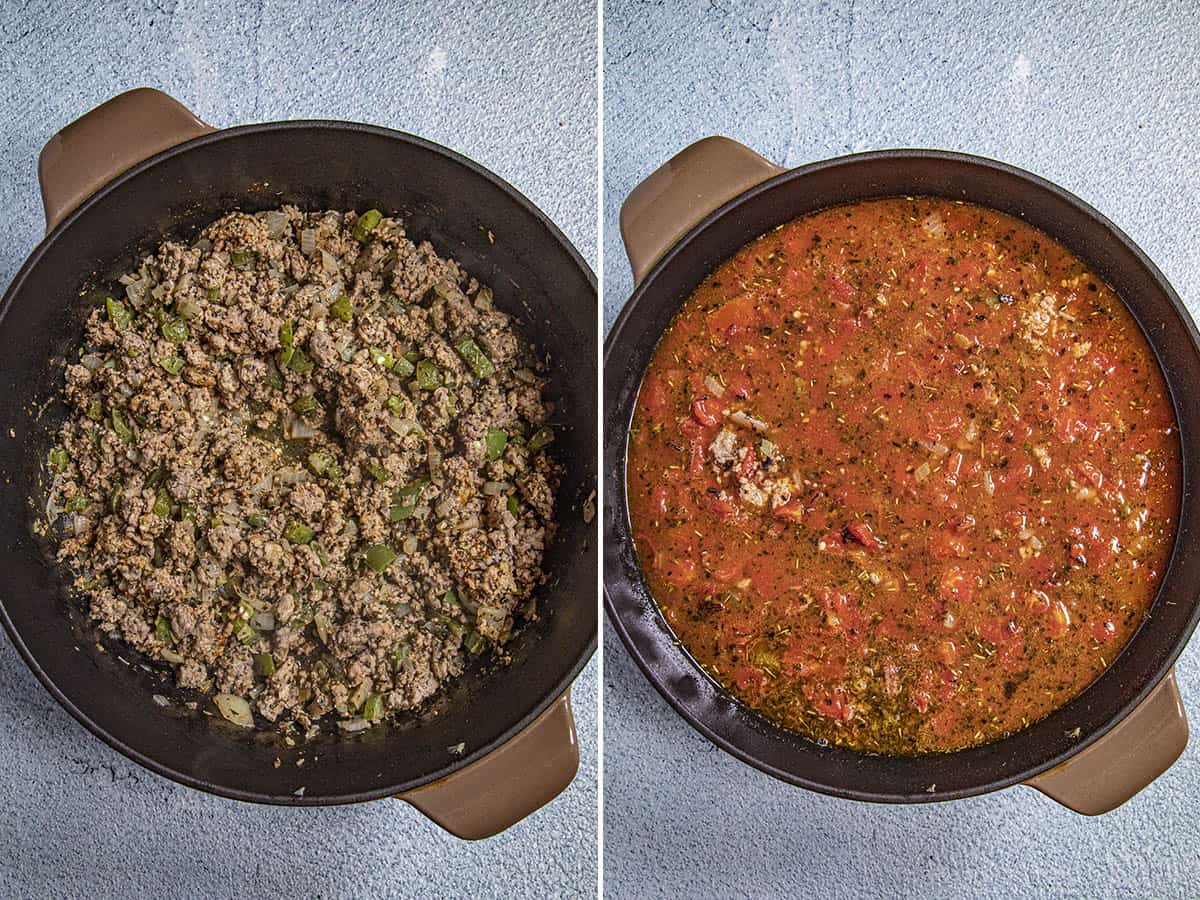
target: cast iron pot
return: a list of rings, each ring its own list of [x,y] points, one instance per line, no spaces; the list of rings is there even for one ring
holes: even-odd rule
[[[1193,503],[1200,457],[1200,354],[1196,329],[1174,290],[1132,241],[1096,211],[1054,184],[1001,163],[956,153],[904,150],[858,154],[784,171],[728,138],[708,138],[687,148],[639,185],[623,205],[620,225],[637,286],[608,335],[605,348],[605,596],[609,619],[642,671],[680,714],[718,746],[775,777],[817,791],[852,799],[907,803],[961,798],[1025,782],[1078,812],[1097,815],[1118,806],[1168,768],[1187,744],[1187,726],[1172,666],[1200,617],[1200,507]],[[1126,302],[1148,338],[1165,373],[1180,426],[1183,455],[1182,506],[1174,552],[1151,613],[1124,651],[1088,689],[1044,720],[1001,741],[949,754],[902,758],[823,748],[750,712],[710,679],[677,642],[646,589],[633,548],[625,491],[625,459],[628,431],[642,377],[660,336],[680,306],[705,275],[749,241],[797,216],[838,204],[895,195],[933,195],[978,203],[1017,216],[1060,240],[1099,272]]]
[[[577,363],[596,358],[595,276],[555,226],[515,189],[469,159],[418,138],[373,126],[325,121],[268,123],[214,131],[165,94],[142,88],[115,98],[63,129],[42,151],[39,170],[49,232],[19,272],[0,304],[0,348],[6,389],[0,400],[0,514],[3,524],[0,589],[4,626],[29,667],[62,705],[93,733],[136,762],[184,784],[236,799],[283,804],[336,804],[399,795],[456,835],[471,838],[490,836],[540,807],[568,785],[578,766],[578,749],[567,689],[595,649],[597,547],[581,509],[594,487],[596,366]],[[336,734],[290,748],[274,732],[241,729],[186,709],[159,668],[144,667],[116,645],[97,650],[98,636],[67,592],[64,574],[30,529],[38,513],[28,504],[63,405],[52,401],[44,416],[37,411],[62,388],[62,359],[80,339],[88,302],[79,289],[93,280],[110,281],[168,236],[185,239],[225,212],[272,209],[284,203],[320,210],[376,208],[405,216],[410,235],[427,240],[494,289],[497,306],[515,314],[523,331],[552,360],[547,393],[558,403],[555,452],[568,465],[556,512],[561,529],[546,558],[552,582],[537,595],[541,618],[513,641],[511,666],[468,671],[423,716],[347,738]],[[155,692],[174,700],[167,708],[150,701]]]

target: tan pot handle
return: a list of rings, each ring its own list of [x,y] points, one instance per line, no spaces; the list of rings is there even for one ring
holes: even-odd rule
[[[784,171],[740,143],[724,137],[708,137],[690,145],[661,166],[634,189],[624,203],[620,213],[620,228],[636,284],[641,282],[654,264],[681,238],[713,210],[752,187]]]
[[[39,177],[44,205],[47,231],[52,230],[61,220],[106,183],[138,163],[161,151],[214,130],[170,96],[152,88],[137,88],[112,98],[63,128],[46,143],[39,157]]]
[[[1173,668],[1140,704],[1104,737],[1058,766],[1026,782],[1062,805],[1085,815],[1098,815],[1111,811],[1131,798],[1166,771],[1182,753],[1188,741],[1188,725]]]
[[[483,758],[432,784],[398,795],[444,829],[464,840],[476,840],[492,836],[508,828],[548,803],[569,785],[578,770],[579,758],[576,730],[568,691],[520,733]]]

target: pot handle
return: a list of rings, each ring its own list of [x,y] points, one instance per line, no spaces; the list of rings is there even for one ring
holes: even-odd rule
[[[1084,815],[1098,815],[1111,811],[1131,798],[1167,770],[1182,753],[1188,741],[1188,725],[1173,668],[1133,711],[1128,714],[1114,729],[1083,751],[1052,769],[1025,782],[1061,804]]]
[[[508,828],[548,803],[570,784],[578,770],[579,756],[575,724],[568,690],[526,728],[492,752],[462,769],[431,784],[397,795],[445,830],[464,840],[476,840],[490,837]]]
[[[99,188],[136,164],[161,151],[214,130],[172,97],[152,88],[138,88],[116,96],[67,125],[46,143],[39,157],[38,170],[48,232]]]
[[[670,159],[634,188],[622,206],[620,214],[621,233],[636,283],[640,283],[651,268],[673,245],[713,210],[752,187],[784,171],[745,146],[729,138],[712,136],[693,143]]]

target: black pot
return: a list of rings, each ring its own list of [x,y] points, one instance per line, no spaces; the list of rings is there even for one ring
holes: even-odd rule
[[[727,138],[709,138],[684,150],[635,189],[623,207],[620,223],[638,285],[608,335],[605,350],[605,595],[609,619],[642,671],[680,714],[717,745],[775,777],[817,791],[854,799],[906,803],[962,798],[1025,781],[1075,810],[1093,815],[1115,808],[1163,772],[1186,746],[1187,726],[1171,667],[1200,618],[1200,508],[1193,504],[1200,458],[1200,346],[1196,330],[1178,296],[1147,257],[1117,227],[1079,199],[1043,179],[991,160],[948,152],[901,150],[853,155],[784,171]],[[1174,552],[1149,617],[1120,655],[1088,689],[1042,721],[1003,740],[954,753],[916,757],[887,757],[819,746],[752,713],[710,679],[678,643],[648,593],[634,552],[625,494],[625,459],[628,430],[642,378],[662,331],[705,275],[751,240],[782,223],[817,210],[858,200],[899,195],[932,195],[978,203],[1021,218],[1059,240],[1101,274],[1126,302],[1148,339],[1164,371],[1179,422],[1183,456],[1182,504]]]
[[[593,528],[580,513],[595,486],[595,365],[596,327],[596,279],[554,224],[515,189],[472,161],[419,138],[373,126],[327,121],[271,123],[213,131],[167,96],[144,88],[113,99],[63,130],[43,150],[40,171],[50,232],[21,269],[0,304],[0,349],[8,387],[0,401],[0,460],[3,533],[0,578],[4,626],[28,665],[61,704],[92,732],[136,762],[184,784],[236,799],[285,804],[335,804],[399,795],[462,837],[493,834],[545,803],[569,783],[578,765],[578,751],[567,691],[596,646],[595,574],[599,563]],[[302,747],[288,747],[276,732],[244,730],[187,709],[160,668],[125,665],[131,652],[109,644],[101,652],[96,631],[67,591],[63,573],[32,529],[40,468],[65,408],[53,399],[62,386],[62,359],[80,339],[89,304],[79,291],[87,282],[113,279],[167,237],[185,238],[229,211],[273,209],[286,202],[309,209],[379,209],[404,216],[411,236],[427,240],[494,289],[497,306],[516,315],[523,332],[552,360],[548,393],[558,404],[555,452],[568,465],[558,502],[559,535],[546,556],[552,582],[537,595],[541,618],[513,640],[511,666],[475,669],[456,681],[427,713],[353,737],[330,735]],[[150,701],[156,692],[174,701],[166,708]]]

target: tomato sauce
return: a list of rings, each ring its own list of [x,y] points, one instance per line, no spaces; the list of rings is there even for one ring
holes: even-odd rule
[[[1180,448],[1169,392],[1147,341],[1116,294],[1062,245],[1027,224],[989,209],[935,198],[891,198],[832,208],[788,223],[749,244],[704,279],[663,335],[640,390],[629,441],[627,490],[635,545],[649,588],[679,640],[714,679],[759,714],[819,742],[889,755],[952,751],[1000,738],[1035,722],[1079,693],[1111,663],[1148,613],[1172,549],[1179,504]]]

